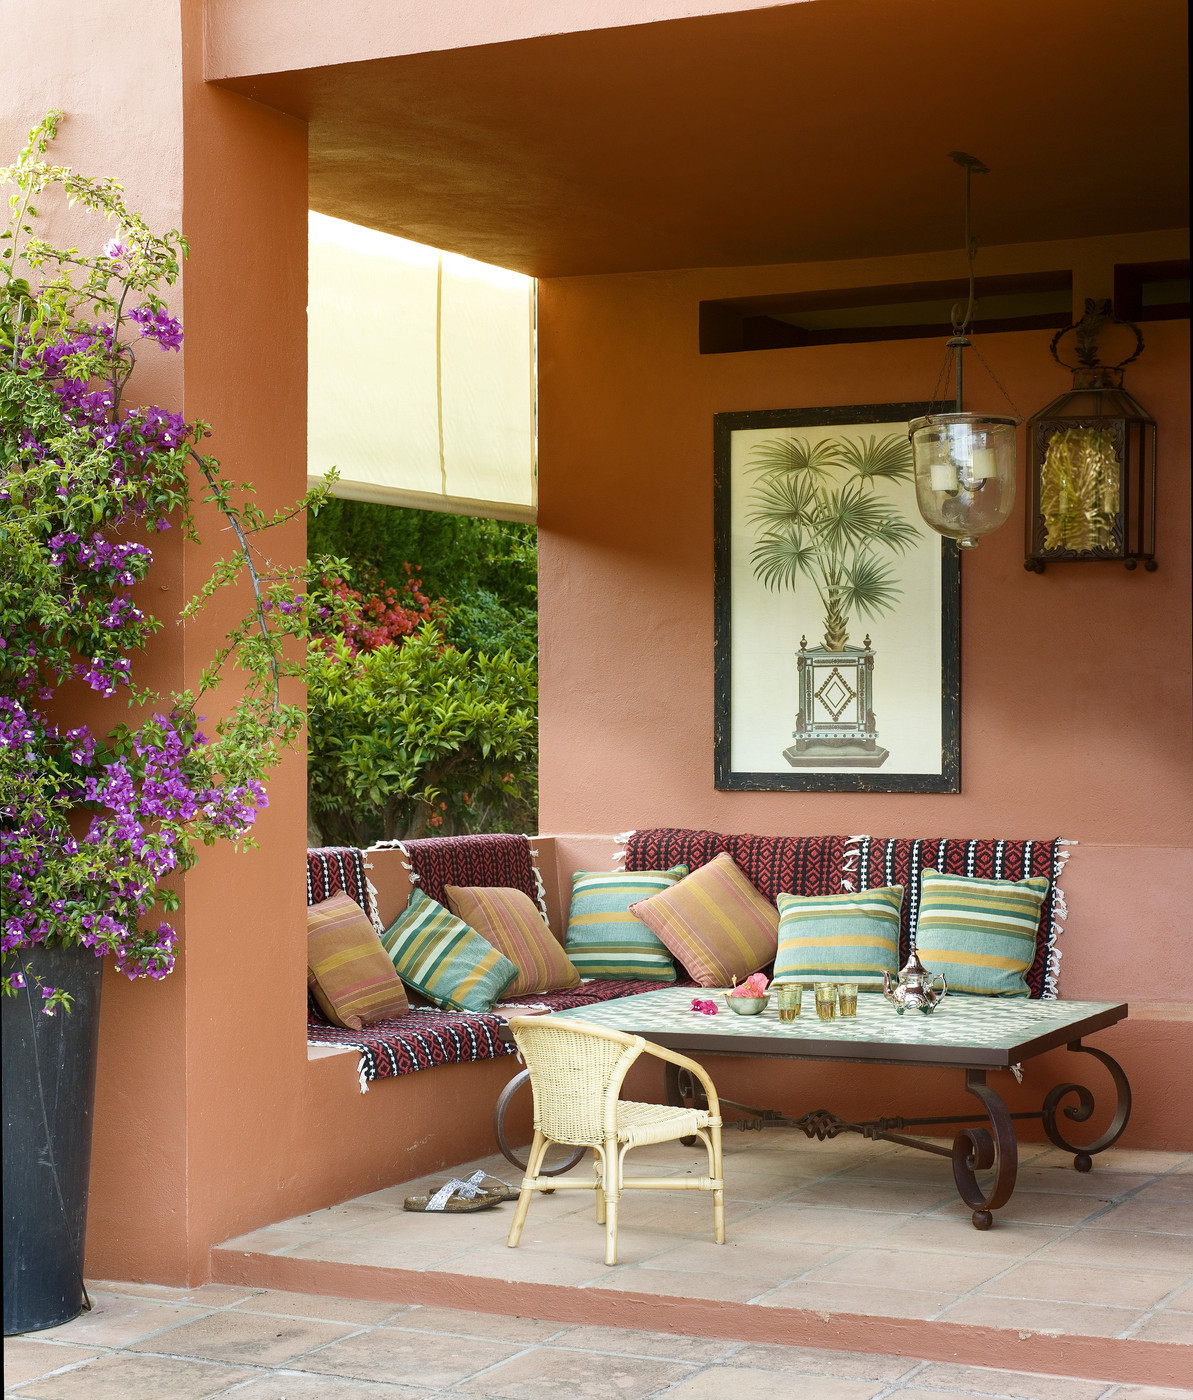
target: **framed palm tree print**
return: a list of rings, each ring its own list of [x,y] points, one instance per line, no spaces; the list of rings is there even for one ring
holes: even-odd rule
[[[717,789],[959,793],[960,789],[960,573],[957,545],[930,530],[917,510],[907,423],[931,410],[925,402],[715,414],[715,768]]]

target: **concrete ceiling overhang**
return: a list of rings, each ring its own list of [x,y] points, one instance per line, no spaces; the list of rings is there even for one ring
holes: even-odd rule
[[[992,172],[975,178],[975,234],[988,245],[1184,227],[1187,217],[1186,7],[1182,0],[1047,0],[806,0],[802,3],[437,48],[317,66],[215,76],[222,85],[303,119],[310,126],[310,200],[314,209],[537,276],[550,276],[866,257],[960,247],[963,176],[945,155],[956,148],[981,156]]]

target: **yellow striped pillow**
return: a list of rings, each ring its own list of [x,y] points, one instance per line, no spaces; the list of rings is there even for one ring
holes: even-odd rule
[[[518,968],[518,975],[503,992],[504,999],[512,999],[523,994],[573,988],[580,984],[581,977],[528,895],[519,889],[490,887],[458,887],[447,885],[445,893],[449,909]]]
[[[1042,905],[1050,885],[1044,876],[1015,881],[956,876],[924,869],[915,944],[922,962],[934,973],[944,973],[951,991],[1018,998],[1030,995],[1025,976],[1034,961]]]
[[[402,1017],[410,1010],[402,983],[366,913],[347,895],[339,892],[319,904],[308,907],[308,985],[317,1003],[332,1024],[355,1031],[382,1019]]]
[[[903,887],[897,885],[848,893],[809,897],[778,893],[779,945],[774,974],[776,979],[851,982],[863,987],[883,987],[883,972],[898,972],[898,946]]]
[[[647,899],[630,905],[630,911],[647,925],[700,986],[727,988],[735,977],[739,981],[773,962],[777,948],[778,912],[751,883],[727,852],[721,854],[674,885]]]

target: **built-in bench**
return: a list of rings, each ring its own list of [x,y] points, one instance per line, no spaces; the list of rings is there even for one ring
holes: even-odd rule
[[[914,941],[922,870],[1014,880],[1043,874],[1050,882],[1037,936],[1036,958],[1026,978],[1032,998],[1056,997],[1060,953],[1056,943],[1065,911],[1059,880],[1068,856],[1068,842],[988,839],[836,837],[768,837],[676,829],[651,829],[628,833],[619,857],[627,870],[666,869],[681,862],[694,869],[726,851],[772,903],[780,891],[813,896],[893,884],[904,885],[900,962]],[[516,887],[535,900],[561,943],[571,871],[560,867],[550,873],[559,891],[554,916],[549,912],[543,880],[528,838],[511,835],[479,835],[390,843],[363,852],[349,847],[308,850],[308,904],[315,904],[342,890],[361,905],[380,933],[404,907],[414,883],[443,903],[445,884]],[[513,1052],[500,1035],[505,1018],[528,1006],[563,1011],[656,989],[656,982],[594,980],[568,991],[537,994],[497,1006],[492,1014],[450,1011],[420,1004],[400,1019],[382,1021],[358,1031],[331,1026],[311,1000],[308,1004],[308,1044],[358,1052],[361,1092],[372,1082],[443,1065],[494,1059]]]

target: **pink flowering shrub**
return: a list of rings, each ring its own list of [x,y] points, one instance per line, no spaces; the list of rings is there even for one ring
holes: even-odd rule
[[[279,520],[235,499],[215,460],[196,451],[208,428],[161,406],[125,407],[123,394],[141,353],[178,352],[184,333],[158,293],[175,282],[187,246],[177,231],[158,237],[125,205],[114,181],[88,179],[42,161],[61,114],[51,112],[2,181],[14,186],[9,226],[0,234],[0,655],[0,948],[4,993],[32,992],[25,954],[40,945],[89,948],[131,977],[161,978],[174,966],[177,936],[164,915],[179,905],[169,877],[194,862],[197,844],[246,839],[266,797],[262,779],[303,725],[302,711],[280,700],[279,681],[299,668],[285,657],[284,640],[306,635],[308,605],[296,572],[276,570],[251,539]],[[133,665],[161,624],[135,596],[154,568],[153,539],[176,524],[193,540],[192,478],[204,485],[203,501],[221,511],[240,546],[181,612],[191,617],[218,588],[248,576],[255,604],[204,672],[199,694],[216,686],[227,663],[238,666],[241,698],[207,737],[192,693],[156,696],[137,684]],[[73,202],[118,223],[121,231],[93,255],[55,248],[35,235],[33,199],[55,185]],[[102,713],[95,700],[136,705],[136,723],[69,724],[84,691],[94,692],[88,714]],[[42,986],[43,1011],[70,1004],[65,992]]]

